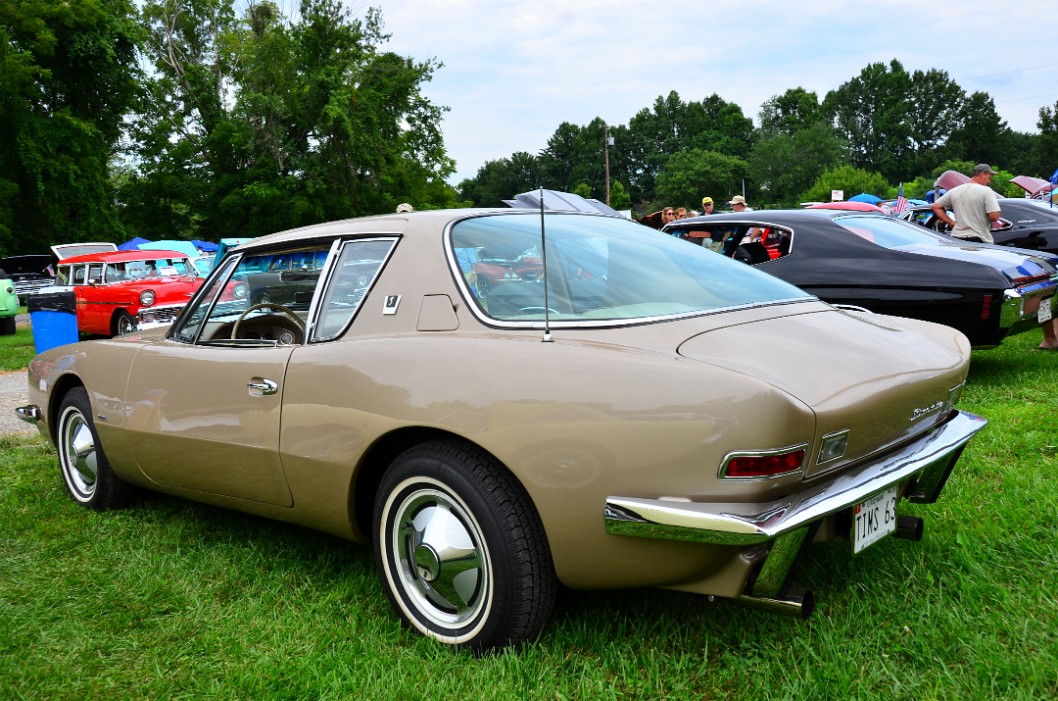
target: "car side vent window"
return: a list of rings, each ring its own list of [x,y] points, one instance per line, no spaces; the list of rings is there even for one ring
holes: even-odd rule
[[[392,250],[395,243],[395,239],[359,239],[345,242],[342,247],[338,262],[330,279],[322,300],[318,321],[312,341],[330,340],[341,335],[350,324],[371,286]]]

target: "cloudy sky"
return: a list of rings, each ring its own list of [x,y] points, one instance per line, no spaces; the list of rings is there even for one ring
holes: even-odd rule
[[[798,86],[822,96],[859,74],[868,64],[898,59],[907,71],[941,69],[967,92],[989,92],[1001,117],[1015,130],[1035,133],[1039,109],[1058,102],[1058,59],[1053,8],[1026,2],[1013,4],[966,0],[962,2],[789,2],[672,0],[658,4],[634,0],[367,0],[343,0],[354,14],[362,17],[368,6],[380,6],[391,51],[420,60],[434,58],[444,64],[423,91],[434,103],[450,107],[443,124],[447,150],[458,164],[452,183],[474,176],[483,164],[522,151],[538,154],[562,121],[584,126],[597,116],[611,124],[626,124],[641,109],[651,107],[656,98],[675,90],[684,101],[699,101],[714,93],[739,106],[755,123],[762,102]]]

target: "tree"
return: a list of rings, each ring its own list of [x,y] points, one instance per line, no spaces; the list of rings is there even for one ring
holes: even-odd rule
[[[464,180],[458,187],[460,198],[481,207],[500,207],[505,206],[503,201],[512,198],[516,195],[542,186],[542,168],[537,158],[526,152],[517,152],[509,158],[486,162],[478,171],[474,178]]]
[[[951,157],[965,159],[975,163],[984,162],[995,164],[1005,164],[1008,157],[1007,149],[1009,129],[996,111],[992,98],[985,92],[975,92],[962,105],[960,126],[954,130],[951,136]]]
[[[787,91],[781,95],[774,96],[763,104],[759,113],[759,133],[766,135],[771,135],[777,133],[789,136],[825,120],[825,115],[816,94],[799,87]]]
[[[578,184],[587,184],[593,196],[602,198],[605,194],[605,164],[604,145],[606,125],[600,118],[596,118],[583,128],[564,121],[549,139],[539,158],[544,182],[548,188],[564,191],[572,191]]]
[[[624,185],[619,181],[611,180],[610,201],[609,206],[614,209],[620,211],[631,209],[631,197]]]
[[[854,166],[875,170],[892,179],[897,179],[913,172],[909,98],[911,91],[911,77],[895,58],[888,67],[880,63],[872,64],[863,69],[858,77],[852,79],[827,95],[824,101],[825,110],[850,145],[850,160]]]
[[[1040,109],[1037,125],[1040,130],[1040,135],[1033,153],[1033,159],[1036,171],[1040,176],[1049,179],[1058,169],[1058,100],[1053,108],[1045,107]]]
[[[820,121],[797,129],[791,124],[792,131],[774,130],[759,138],[749,158],[749,173],[753,182],[757,183],[770,202],[793,206],[798,202],[800,193],[809,188],[820,171],[836,167],[847,162],[847,143],[830,124]]]
[[[729,155],[698,149],[691,149],[678,152],[669,157],[657,179],[657,201],[667,206],[696,208],[704,195],[713,194],[714,199],[741,192],[742,184],[748,173],[747,162]]]
[[[737,105],[725,101],[715,94],[698,103],[684,103],[674,90],[665,98],[657,97],[653,110],[643,109],[630,120],[626,139],[615,144],[625,144],[623,151],[631,164],[620,169],[619,177],[629,177],[633,200],[651,200],[655,198],[655,181],[670,156],[682,150],[711,151],[743,159],[749,154],[753,136],[753,122],[744,116]]]
[[[907,119],[909,129],[910,149],[915,157],[908,160],[908,169],[897,175],[904,178],[928,168],[944,157],[950,136],[962,123],[965,114],[966,96],[962,88],[943,71],[932,69],[926,72],[916,71],[911,74],[909,89]]]
[[[889,183],[884,176],[851,166],[841,166],[822,172],[809,189],[802,193],[801,197],[802,201],[831,201],[832,190],[840,190],[844,192],[846,198],[862,193],[870,193],[881,197],[887,194],[890,188]]]
[[[0,132],[5,136],[0,142],[0,253],[39,253],[44,243],[92,240],[116,241],[122,238],[121,223],[114,217],[108,167],[117,150],[123,119],[136,92],[136,51],[141,34],[134,21],[134,8],[129,0],[0,1],[0,76]]]
[[[455,191],[442,182],[455,168],[445,152],[439,124],[444,110],[423,97],[421,87],[439,65],[431,59],[420,63],[379,49],[387,39],[378,10],[369,10],[363,20],[352,18],[338,0],[302,0],[296,19],[284,17],[276,4],[267,0],[249,4],[241,18],[236,18],[232,0],[148,0],[143,6],[153,67],[135,136],[141,172],[123,191],[126,220],[147,223],[146,211],[153,211],[157,226],[143,235],[155,233],[169,217],[185,224],[179,235],[209,238],[252,235],[330,219],[390,211],[402,200],[426,207],[455,203]]]

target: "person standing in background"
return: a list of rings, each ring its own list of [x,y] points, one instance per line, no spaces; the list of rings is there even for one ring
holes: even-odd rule
[[[970,181],[951,189],[932,203],[931,208],[936,217],[951,227],[950,234],[953,238],[974,242],[993,244],[993,238],[990,232],[992,223],[999,219],[1000,209],[996,193],[989,185],[995,172],[988,164],[981,163],[973,168]],[[949,207],[955,215],[954,221],[946,212]]]

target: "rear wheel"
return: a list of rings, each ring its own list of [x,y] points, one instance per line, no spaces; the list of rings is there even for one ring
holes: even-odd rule
[[[557,584],[543,527],[527,493],[502,466],[478,450],[452,442],[434,442],[409,450],[397,458],[384,476],[375,500],[373,535],[377,568],[390,601],[407,624],[427,636],[453,646],[488,649],[533,639],[539,634],[553,610]]]
[[[81,505],[100,511],[125,506],[133,498],[134,488],[113,474],[106,458],[91,419],[91,406],[87,393],[83,387],[77,387],[67,393],[60,406],[56,434],[56,440],[62,474],[71,497]]]
[[[0,319],[0,335],[12,335],[16,333],[16,319],[13,315],[12,317],[7,317]]]

